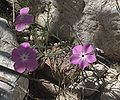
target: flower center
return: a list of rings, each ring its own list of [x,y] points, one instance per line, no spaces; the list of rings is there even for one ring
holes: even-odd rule
[[[81,56],[84,57],[84,55]]]
[[[22,61],[26,61],[28,59],[28,55],[24,54],[21,56]]]
[[[84,60],[85,58],[86,60],[86,56],[85,53],[82,52],[80,55],[80,59]]]
[[[21,15],[19,20],[22,22],[24,21],[24,16]]]

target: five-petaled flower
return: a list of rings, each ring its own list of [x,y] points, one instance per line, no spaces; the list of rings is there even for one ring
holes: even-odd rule
[[[33,23],[34,18],[32,14],[29,14],[29,7],[25,7],[21,9],[20,10],[20,14],[16,17],[15,24],[15,29],[18,31],[22,31],[29,25]]]
[[[70,58],[70,62],[73,64],[79,64],[79,66],[83,71],[86,67],[90,66],[88,65],[96,61],[96,57],[94,53],[94,49],[92,45],[88,44],[83,44],[81,45],[76,45],[72,50],[72,54]]]
[[[26,71],[31,72],[35,70],[36,70],[37,66],[38,68],[38,63],[36,59],[37,55],[37,50],[33,48],[31,48],[29,43],[27,42],[25,42],[21,44],[20,45],[18,48],[13,49],[12,54],[12,60],[15,62],[14,67],[17,72],[22,73]]]

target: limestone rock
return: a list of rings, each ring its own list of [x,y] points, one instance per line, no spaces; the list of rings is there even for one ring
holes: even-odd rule
[[[84,0],[87,1],[83,12],[83,16],[79,22],[78,21],[74,27],[76,31],[77,30],[83,40],[81,41],[86,42],[88,42],[93,44],[98,48],[102,49],[106,55],[112,59],[114,59],[118,60],[120,57],[120,24],[120,14],[118,10],[116,8],[116,1],[114,0],[88,0],[90,1]],[[120,1],[118,0],[118,4],[120,4]]]
[[[6,0],[7,2],[12,3],[13,1],[13,0]],[[13,2],[17,2],[17,0],[14,0],[15,1]]]
[[[0,18],[0,51],[7,52],[7,53],[11,53],[12,49],[16,46],[14,46],[16,43],[15,39],[12,32],[11,31],[6,20],[2,18]]]
[[[26,90],[27,90],[28,86],[28,80],[24,78],[20,78],[17,82],[16,80],[18,79],[18,76],[11,74],[6,73],[8,72],[4,72],[0,71],[0,76],[2,80],[3,78],[3,81],[7,81],[9,84],[8,84],[4,82],[0,81],[0,100],[22,100],[24,98],[25,94],[25,92],[19,88],[18,88],[16,84],[18,84],[18,85]],[[2,65],[3,66],[11,69],[14,70],[13,64],[14,64],[10,57],[11,57],[10,55],[15,46],[13,46],[17,44],[16,43],[14,36],[12,32],[8,26],[8,24],[6,20],[2,18],[0,18],[0,65]],[[8,85],[11,84],[13,86]]]
[[[49,18],[49,24],[50,28],[49,29],[50,33],[54,34],[60,38],[64,39],[66,40],[70,38],[70,33],[74,31],[70,28],[78,21],[79,21],[82,15],[82,12],[84,8],[84,1],[82,0],[46,0],[46,4],[50,3],[50,10],[48,14],[48,6],[45,7],[45,11],[41,12],[43,13],[38,13],[38,16],[36,16],[36,22],[42,26],[44,26],[46,21],[47,21],[48,16]]]
[[[99,89],[101,84],[99,83],[99,79],[98,81],[95,77],[88,77],[88,78],[79,83],[75,83],[77,82],[73,83],[73,85],[69,86],[70,90],[71,88],[73,92],[74,90],[78,95],[79,93],[80,95],[82,88],[84,92],[84,96],[88,97],[89,96],[90,96],[96,92],[99,92],[98,88]]]
[[[77,95],[77,94],[72,93],[64,91],[66,92],[62,93],[59,93],[61,94],[57,96],[56,100],[79,100],[78,96]]]
[[[117,77],[116,78],[114,77],[118,75],[118,71],[117,73],[116,69],[114,69],[110,68],[108,71],[108,72],[105,79],[105,86],[103,91],[101,95],[101,100],[119,100],[120,98],[120,85],[119,76]]]
[[[50,94],[50,95],[54,95],[54,96],[58,94],[59,93],[59,89],[60,87],[54,84],[49,81],[42,79],[40,80],[44,82],[42,82],[37,84],[40,91],[41,91],[42,88],[42,92],[43,90],[46,94],[46,92]]]
[[[83,75],[82,77],[81,75],[80,78],[81,81],[80,82],[76,82],[69,86],[70,89],[72,89],[72,91],[76,91],[78,95],[79,94],[81,93],[81,89],[85,90],[84,91],[84,96],[89,97],[95,93],[97,93],[98,92],[99,94],[99,89],[103,83],[101,80],[99,80],[104,73],[102,73],[106,70],[100,69],[104,67],[103,66],[99,64],[95,64],[97,65],[94,65],[94,67],[101,67],[99,68],[95,68],[97,73],[95,73],[97,75],[97,79],[94,75],[94,73],[93,71],[85,71],[85,73],[83,73],[85,78],[86,79],[83,79]],[[82,79],[84,80],[82,80],[81,79]]]

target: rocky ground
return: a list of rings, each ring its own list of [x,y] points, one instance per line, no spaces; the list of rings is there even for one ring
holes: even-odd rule
[[[10,80],[10,81],[14,88],[13,88],[7,84],[0,81],[0,99],[3,100],[63,100],[120,100],[120,66],[119,62],[120,56],[120,43],[119,45],[120,40],[119,35],[120,37],[120,10],[119,6],[120,4],[119,0],[118,1],[108,0],[48,0],[34,0],[31,4],[36,16],[35,17],[36,23],[42,26],[46,25],[43,19],[43,16],[46,21],[47,17],[47,13],[46,10],[48,6],[45,5],[50,3],[51,7],[50,12],[51,21],[50,26],[50,32],[49,39],[50,43],[54,43],[53,49],[48,49],[48,52],[59,51],[65,51],[58,56],[48,58],[44,63],[40,62],[41,67],[34,72],[29,75],[31,77],[36,79],[41,82],[36,82],[33,80],[29,80],[25,78],[21,77],[17,80],[19,75],[14,75],[7,72],[0,71],[0,80]],[[28,34],[25,35],[16,33],[8,26],[11,24],[11,20],[7,20],[12,18],[12,4],[11,0],[1,0],[0,3],[0,61],[0,65],[9,68],[13,69],[13,63],[10,59],[10,55],[12,51],[15,47],[17,45],[23,41],[27,41],[30,39],[30,35]],[[78,37],[73,39],[78,39],[84,42],[93,44],[95,46],[97,55],[97,62],[90,66],[90,69],[85,70],[83,73],[76,70],[70,67],[69,61],[69,57],[70,53],[68,50],[69,43],[65,41],[69,41],[77,35],[71,35],[71,33],[77,34]],[[64,46],[59,46],[59,41],[53,38],[53,34],[57,35],[63,41]],[[20,8],[16,4],[16,10]],[[56,67],[60,64],[60,69]]]

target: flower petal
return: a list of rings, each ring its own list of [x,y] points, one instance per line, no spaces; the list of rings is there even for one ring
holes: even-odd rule
[[[74,47],[72,51],[73,54],[80,54],[82,51],[82,45],[78,45]]]
[[[79,63],[79,67],[83,70],[87,67],[89,66],[89,64],[85,58],[83,61],[82,59]]]
[[[18,31],[23,31],[28,25],[33,23],[34,17],[31,15],[18,15],[16,18],[15,25],[16,23],[15,29]]]
[[[27,25],[31,24],[31,22],[32,24],[34,19],[33,15],[29,14],[30,15],[24,15],[24,17],[21,23],[23,23]]]
[[[24,24],[16,24],[15,29],[20,32],[21,31],[23,31],[26,27],[26,25]]]
[[[21,9],[20,10],[20,14],[23,15],[24,15],[29,13],[29,7],[25,7]]]
[[[78,54],[73,54],[70,58],[70,62],[73,64],[79,64],[80,60],[80,58]]]
[[[15,24],[20,24],[21,23],[21,19],[22,21],[24,17],[23,15],[17,15],[16,19],[15,20]]]
[[[86,60],[90,63],[92,63],[96,61],[97,60],[95,54],[91,54],[93,55],[86,55]]]
[[[38,61],[35,59],[29,59],[26,64],[27,64],[27,71],[31,72],[37,69],[39,64],[38,65]]]
[[[36,51],[35,50],[31,48],[27,48],[26,51],[28,54],[28,59],[36,59],[37,55]]]
[[[33,15],[29,14],[25,15],[18,15],[15,20],[15,24],[21,24],[21,23],[25,24],[29,24],[33,23],[34,18]]]
[[[30,46],[29,42],[24,42],[19,45],[25,48],[30,47]]]
[[[89,44],[83,44],[83,53],[84,51],[87,55],[87,53],[92,53],[94,50],[93,46]]]
[[[25,48],[21,46],[20,47],[13,49],[12,54],[12,60],[17,63],[20,63],[18,62],[22,61],[21,56],[25,54],[26,54],[26,48]]]
[[[20,62],[19,63],[15,63],[14,66],[15,70],[20,73],[21,73],[25,72],[26,68],[26,65],[24,63]]]
[[[22,59],[20,59],[20,55],[18,49],[14,48],[16,49],[13,49],[12,54],[12,59],[14,62],[18,62]]]

